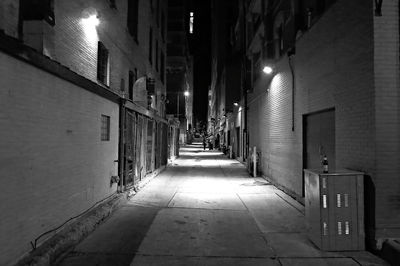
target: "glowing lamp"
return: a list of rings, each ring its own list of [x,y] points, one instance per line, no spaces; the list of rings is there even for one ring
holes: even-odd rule
[[[184,94],[184,96],[188,97],[190,95],[189,91],[185,91]]]
[[[264,66],[263,71],[265,74],[269,74],[268,75],[273,73],[273,68],[270,66]]]
[[[97,16],[96,15],[92,15],[88,17],[89,18],[83,19],[83,20],[86,26],[87,25],[89,27],[94,27],[98,26],[100,22]]]

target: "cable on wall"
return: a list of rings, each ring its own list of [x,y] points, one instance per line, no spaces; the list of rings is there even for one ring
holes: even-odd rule
[[[89,208],[83,212],[75,216],[70,218],[63,223],[57,227],[48,231],[45,232],[40,235],[35,239],[32,241],[30,241],[30,243],[32,247],[32,251],[36,250],[38,240],[39,240],[46,235],[47,235],[58,230],[68,223],[69,222],[78,218],[82,216],[90,211],[95,207],[108,199],[117,194],[115,193],[114,193],[109,196],[99,201],[94,204]]]

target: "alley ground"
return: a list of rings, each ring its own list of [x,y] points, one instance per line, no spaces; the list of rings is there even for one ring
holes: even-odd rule
[[[304,207],[262,178],[251,178],[242,164],[235,160],[228,159],[218,151],[203,151],[200,143],[181,148],[181,157],[139,191],[129,202],[118,210],[103,224],[83,241],[59,263],[63,266],[76,265],[283,265],[339,265],[343,266],[358,265],[386,265],[383,261],[367,252],[321,252],[308,240],[305,234]]]

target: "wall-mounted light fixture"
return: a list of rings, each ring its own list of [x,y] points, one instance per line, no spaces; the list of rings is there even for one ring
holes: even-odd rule
[[[239,103],[238,102],[234,102],[233,105],[237,107],[238,105],[239,107]]]
[[[266,74],[269,75],[273,73],[274,72],[273,67],[269,65],[266,65],[264,66],[262,71]]]
[[[185,91],[184,94],[184,96],[188,97],[190,95],[189,91]]]
[[[97,45],[98,37],[97,31],[97,27],[100,23],[99,16],[96,14],[90,14],[92,15],[85,14],[81,20],[81,24],[86,37],[87,42],[93,46]]]
[[[87,26],[90,27],[94,27],[98,26],[100,22],[98,16],[96,15],[91,15],[87,18],[82,19],[83,23]]]

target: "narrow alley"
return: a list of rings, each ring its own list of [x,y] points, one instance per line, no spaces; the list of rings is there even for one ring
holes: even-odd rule
[[[235,160],[228,159],[221,152],[205,150],[198,143],[181,148],[180,158],[176,160],[135,195],[103,224],[78,245],[59,262],[60,266],[79,265],[309,265],[386,265],[384,261],[365,251],[359,252],[323,252],[316,248],[307,238],[305,234],[304,207],[264,179],[250,177],[243,165]]]

